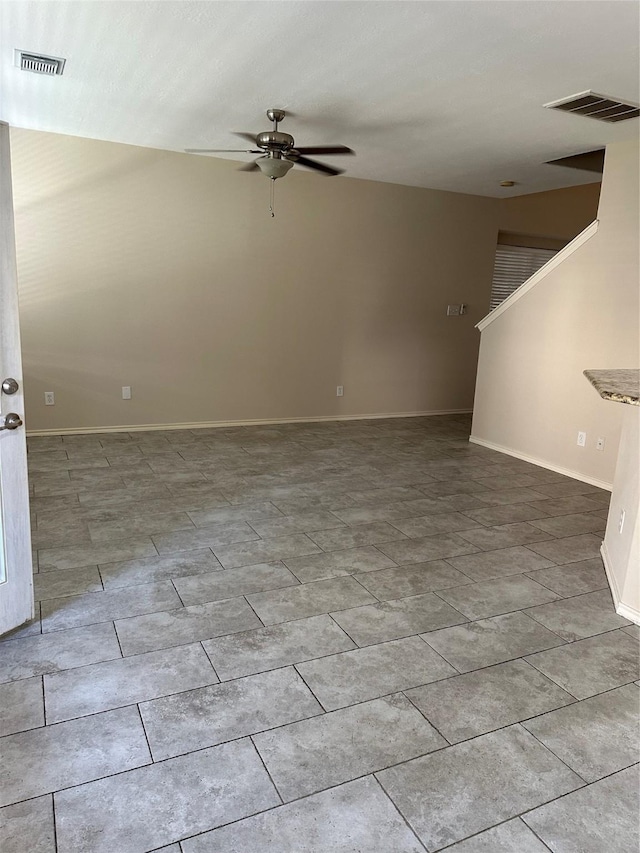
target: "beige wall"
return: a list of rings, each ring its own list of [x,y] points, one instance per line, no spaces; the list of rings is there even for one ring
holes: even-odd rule
[[[581,374],[584,369],[638,367],[639,274],[638,269],[638,143],[633,141],[608,146],[599,210],[599,232],[484,329],[482,335],[472,432],[475,438],[531,458],[549,466],[569,470],[579,477],[609,484],[613,481],[623,407],[604,402]],[[578,430],[587,431],[587,447],[581,448],[575,444]],[[604,453],[594,448],[599,435],[607,439]]]
[[[474,326],[487,310],[498,221],[498,200],[345,178],[328,179],[298,169],[276,184],[276,219],[268,217],[269,183],[262,175],[241,173],[227,161],[30,131],[12,130],[18,261],[28,427],[34,430],[333,416],[471,409],[479,338]],[[467,302],[470,312],[462,318],[445,317],[447,303]],[[56,406],[44,407],[44,390],[55,391]],[[132,385],[133,400],[121,401],[122,385]],[[344,398],[335,398],[338,384],[344,385]]]
[[[550,191],[519,196],[501,200],[499,219],[501,231],[543,237],[554,238],[567,242],[583,230],[596,218],[600,193],[600,182]]]

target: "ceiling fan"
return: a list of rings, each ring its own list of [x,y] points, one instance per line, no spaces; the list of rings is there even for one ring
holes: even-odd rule
[[[294,137],[278,130],[278,125],[285,117],[285,111],[280,109],[268,109],[266,115],[273,124],[274,129],[256,134],[235,131],[235,135],[250,142],[255,147],[251,149],[184,149],[188,153],[202,154],[217,153],[250,153],[263,155],[252,162],[239,168],[240,170],[249,171],[259,170],[273,181],[286,175],[291,168],[296,164],[312,169],[329,176],[340,174],[344,171],[308,158],[306,154],[354,154],[353,150],[343,145],[325,146],[295,146]]]

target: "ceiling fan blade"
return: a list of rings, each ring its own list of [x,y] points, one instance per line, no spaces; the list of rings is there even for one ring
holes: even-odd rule
[[[194,153],[198,154],[205,153],[262,153],[261,150],[233,149],[183,149],[187,153]]]
[[[299,151],[302,154],[353,154],[356,152],[345,146],[338,145],[334,146],[296,146],[295,150]]]
[[[338,175],[343,173],[344,169],[337,169],[302,156],[294,160],[295,163],[320,172],[327,175]],[[300,149],[296,149],[297,152]]]
[[[237,168],[240,171],[253,171],[258,170],[258,166],[255,160]]]
[[[255,145],[256,143],[256,135],[246,132],[233,132],[233,134],[250,142]]]

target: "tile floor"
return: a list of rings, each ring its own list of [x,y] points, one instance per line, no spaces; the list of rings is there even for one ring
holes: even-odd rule
[[[458,416],[226,429],[32,438],[30,449],[37,619],[0,643],[0,848],[3,853],[413,853],[446,849],[456,853],[629,853],[638,850],[638,629],[614,613],[598,549],[605,524],[608,494],[596,488],[468,443],[469,418]]]

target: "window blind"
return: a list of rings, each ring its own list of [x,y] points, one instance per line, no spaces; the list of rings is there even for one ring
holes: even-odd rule
[[[493,281],[491,293],[490,310],[494,310],[499,305],[557,253],[555,250],[523,247],[508,245],[497,245]]]

